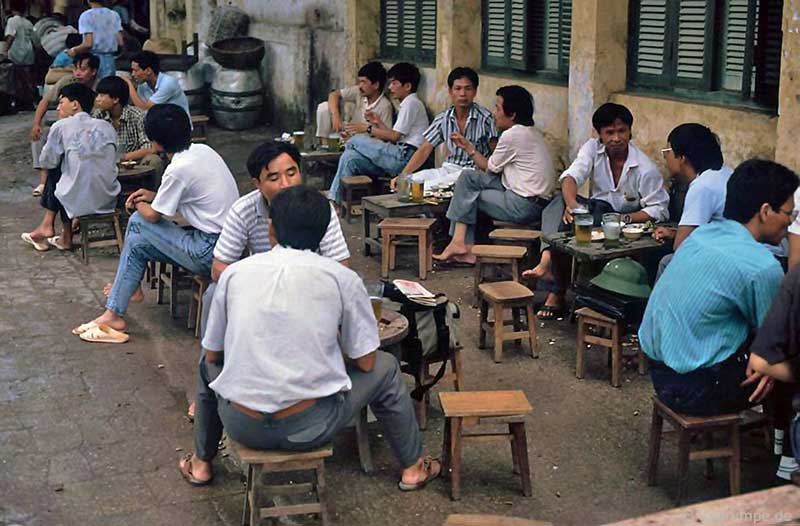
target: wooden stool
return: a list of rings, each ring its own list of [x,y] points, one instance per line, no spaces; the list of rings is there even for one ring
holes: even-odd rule
[[[178,302],[178,292],[180,288],[190,286],[189,276],[186,270],[177,265],[162,262],[158,262],[158,270],[157,274],[158,278],[157,291],[157,304],[163,304],[163,295],[165,286],[170,289],[169,308],[170,317],[177,317],[176,310]]]
[[[611,385],[615,387],[621,387],[622,352],[620,320],[608,317],[587,307],[583,307],[575,311],[578,323],[576,358],[576,378],[583,379],[585,372],[585,358],[586,344],[593,344],[608,348],[611,354]],[[646,357],[640,347],[638,353],[638,360],[639,374],[643,376],[646,372]],[[587,329],[593,326],[598,334],[594,335],[588,333]],[[610,332],[610,337],[599,335],[606,330]]]
[[[479,300],[478,285],[484,281],[484,272],[485,268],[493,265],[511,265],[511,279],[517,282],[521,281],[520,264],[527,252],[527,248],[523,246],[503,245],[474,245],[471,252],[476,256],[477,260],[475,265],[473,306],[477,306]]]
[[[492,230],[489,234],[489,239],[496,241],[504,241],[522,243],[527,245],[531,245],[540,238],[541,232],[537,230],[516,228],[499,228]]]
[[[528,519],[496,515],[472,514],[450,514],[447,518],[443,526],[552,526],[553,523]]]
[[[414,236],[418,237],[419,263],[419,279],[426,280],[427,272],[432,269],[433,236],[431,231],[436,221],[435,219],[415,218],[386,218],[378,224],[382,239],[382,257],[381,276],[387,278],[390,270],[395,270],[396,252],[397,241],[392,239],[395,235]]]
[[[443,374],[439,381],[451,381],[455,391],[460,391],[464,389],[463,369],[461,363],[461,346],[450,350],[451,353],[449,357],[451,372]],[[430,382],[436,377],[430,374],[430,366],[441,364],[443,360],[441,356],[432,355],[434,356],[423,356],[420,363],[420,370],[415,372],[414,376],[415,384],[415,388]],[[417,419],[420,431],[427,429],[427,411],[430,404],[430,389],[426,391],[423,399],[419,401],[415,401]]]
[[[210,279],[205,276],[195,274],[192,277],[191,288],[192,286],[192,294],[189,307],[189,312],[187,322],[187,329],[194,329],[194,335],[196,339],[200,337],[202,315],[203,311],[203,296],[207,290]]]
[[[207,142],[207,126],[210,119],[205,115],[193,115],[191,118],[193,128],[191,141],[194,143],[203,143]]]
[[[533,411],[523,391],[506,391],[440,392],[439,397],[445,417],[442,470],[445,476],[450,469],[451,489],[451,499],[456,500],[460,499],[461,479],[461,457],[462,441],[485,441],[495,439],[510,441],[514,472],[521,476],[523,495],[532,496],[531,476],[528,455],[524,415]],[[508,432],[482,432],[464,433],[468,428],[491,423],[502,423],[508,425]]]
[[[121,255],[123,247],[123,235],[120,223],[120,210],[115,210],[114,212],[106,214],[97,214],[82,216],[78,217],[80,224],[81,250],[82,262],[87,265],[89,261],[88,250],[91,248],[97,248],[111,246],[116,246]],[[103,237],[105,238],[94,240],[90,240],[90,228],[109,223],[113,229],[113,238]]]
[[[496,363],[502,362],[503,342],[513,340],[518,343],[523,339],[527,339],[530,345],[531,357],[538,358],[538,342],[536,334],[536,321],[533,305],[534,292],[516,281],[505,281],[503,282],[483,283],[479,285],[480,305],[479,334],[479,348],[485,348],[487,331],[493,330],[494,336],[494,359]],[[505,309],[512,309],[512,320],[508,323],[504,319]],[[490,302],[493,310],[494,322],[487,321]],[[505,332],[504,327],[508,324],[512,324],[514,328],[513,332]],[[524,311],[526,318],[525,328],[520,319]]]
[[[496,219],[492,219],[492,225],[498,229],[524,229],[537,230],[541,223],[519,224],[515,223]]]
[[[369,195],[371,187],[373,183],[372,179],[368,176],[360,175],[342,177],[341,183],[344,191],[344,196],[342,214],[348,224],[351,222],[352,212],[352,207],[361,203],[361,195],[357,199],[353,198],[355,193]]]
[[[230,440],[230,447],[246,468],[247,476],[242,525],[259,526],[262,518],[312,514],[319,514],[323,526],[329,524],[325,504],[324,459],[333,455],[333,451],[330,445],[308,452],[295,452],[272,450],[254,450]],[[287,472],[290,471],[313,471],[311,483],[300,483],[276,485],[262,484],[262,475],[266,473]],[[315,500],[309,503],[264,507],[258,502],[259,486],[269,496],[285,496],[304,495],[314,492]]]
[[[704,417],[687,416],[673,411],[657,398],[653,396],[653,411],[649,447],[649,459],[647,469],[648,485],[655,486],[661,444],[663,423],[665,418],[678,433],[678,464],[676,505],[680,505],[686,494],[688,465],[690,460],[706,459],[706,477],[711,478],[713,471],[713,458],[728,458],[730,491],[732,495],[740,494],[740,463],[741,457],[740,430],[743,423],[748,427],[754,427],[770,425],[765,416],[753,411],[746,412],[747,417],[744,421],[739,414],[727,414]],[[712,434],[715,430],[726,433],[729,438],[729,446],[714,449]],[[705,449],[690,451],[690,442],[694,435],[704,433]]]

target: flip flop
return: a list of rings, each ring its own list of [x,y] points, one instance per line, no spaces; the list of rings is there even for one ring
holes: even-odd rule
[[[35,250],[42,252],[50,250],[48,243],[43,242],[39,242],[35,240],[31,237],[30,233],[21,233],[21,239],[25,242],[33,246]]]
[[[74,335],[79,335],[83,333],[96,326],[97,325],[94,321],[90,321],[92,322],[85,323],[73,329],[72,329],[71,333]]]
[[[127,342],[130,338],[128,334],[118,331],[104,324],[95,324],[94,326],[83,332],[78,336],[83,340],[92,343],[102,343],[119,344]]]
[[[55,236],[47,238],[47,242],[54,247],[61,251],[71,251],[72,247],[67,248],[60,244],[60,236]]]
[[[40,197],[43,193],[45,186],[44,184],[39,184],[33,189],[32,194],[33,197]]]
[[[397,483],[400,490],[406,492],[419,490],[423,488],[431,481],[439,477],[441,474],[443,466],[439,459],[430,457],[426,457],[423,461],[423,466],[427,474],[426,478],[413,484],[405,483],[402,480]],[[431,473],[432,462],[438,463],[440,467],[438,473]]]
[[[536,317],[540,320],[544,321],[548,321],[556,319],[564,316],[566,309],[564,306],[555,306],[543,305],[536,311]]]
[[[213,476],[207,480],[196,479],[192,474],[192,465],[193,453],[188,453],[182,457],[179,463],[179,470],[186,481],[192,486],[199,487],[209,485],[213,480]]]

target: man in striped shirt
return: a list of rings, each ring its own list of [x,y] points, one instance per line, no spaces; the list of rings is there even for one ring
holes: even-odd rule
[[[454,184],[463,168],[475,168],[474,154],[478,153],[488,158],[496,146],[499,134],[491,111],[474,102],[479,82],[478,75],[472,68],[458,67],[451,71],[448,77],[448,91],[451,98],[452,106],[435,117],[433,122],[423,134],[424,140],[402,171],[400,177],[414,172],[414,177],[424,180],[426,188],[439,184]],[[416,172],[426,161],[435,148],[445,141],[448,151],[448,156],[441,168],[424,170]],[[475,146],[468,152],[458,144],[468,144],[463,139]],[[395,189],[397,177],[391,180],[391,186]]]
[[[796,216],[792,195],[798,186],[798,177],[791,170],[771,161],[749,160],[738,166],[728,182],[724,219],[700,226],[682,244],[656,285],[650,298],[638,333],[642,349],[651,361],[651,374],[657,397],[674,410],[691,415],[712,415],[738,411],[763,399],[772,389],[772,379],[754,371],[748,360],[748,350],[752,335],[761,324],[779,289],[783,274],[780,264],[762,243],[778,244],[786,235],[788,227]]]

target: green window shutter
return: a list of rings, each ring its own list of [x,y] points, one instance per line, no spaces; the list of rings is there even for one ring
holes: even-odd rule
[[[754,59],[756,71],[755,98],[760,102],[777,107],[782,44],[783,36],[782,32],[783,0],[760,0],[758,8],[757,42],[755,48]]]
[[[680,86],[707,90],[711,89],[713,55],[714,7],[715,2],[711,0],[679,0],[678,4],[677,29],[676,41],[677,47],[675,66],[676,85]]]
[[[420,28],[419,51],[418,55],[421,60],[428,62],[435,62],[436,52],[436,36],[437,0],[420,0]]]
[[[381,7],[381,51],[383,56],[389,58],[422,62],[430,62],[435,61],[436,42],[436,0],[382,0]]]
[[[560,36],[560,44],[559,71],[565,75],[569,75],[569,62],[571,42],[572,3],[572,0],[561,0],[561,8],[559,34]]]
[[[508,65],[506,39],[506,28],[507,8],[508,0],[484,0],[483,32],[484,64],[487,66],[503,67]]]
[[[400,29],[400,0],[383,0],[382,5],[381,52],[384,57],[397,57],[401,56],[400,49],[400,40],[401,36]]]
[[[543,10],[545,33],[545,47],[542,67],[547,70],[564,74],[568,74],[569,54],[571,35],[572,0],[546,0],[546,4]]]
[[[758,0],[726,0],[724,22],[724,35],[722,39],[723,47],[721,88],[727,90],[741,92],[748,97],[750,92],[750,71],[752,67],[752,56],[753,32],[756,26],[755,13],[755,5]],[[750,67],[745,66],[749,61]]]
[[[630,32],[633,36],[629,53],[629,77],[634,84],[656,86],[665,86],[668,82],[671,72],[669,59],[671,58],[670,48],[667,43],[668,39],[667,25],[668,21],[668,9],[667,0],[639,0],[630,11],[631,21]]]
[[[528,67],[528,25],[527,0],[511,0],[510,7],[510,17],[507,26],[509,28],[507,40],[508,44],[509,64],[512,68],[524,70]]]
[[[402,0],[402,16],[401,20],[402,34],[401,47],[405,50],[414,50],[417,46],[417,25],[418,21],[416,0]],[[407,57],[409,53],[404,53],[403,56]]]

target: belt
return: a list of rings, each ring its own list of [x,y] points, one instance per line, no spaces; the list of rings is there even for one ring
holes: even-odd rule
[[[527,200],[543,208],[545,208],[550,202],[550,200],[548,199],[543,198],[539,196],[530,196],[525,198],[527,199]]]
[[[279,420],[300,412],[311,407],[317,403],[315,399],[301,401],[293,405],[271,414],[254,410],[236,402],[230,400],[230,404],[239,411],[252,418],[257,419],[262,419],[264,416],[269,415],[273,418]]]

